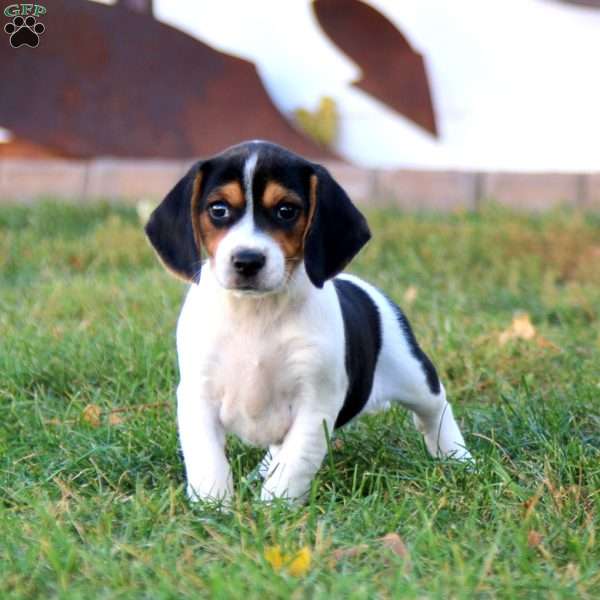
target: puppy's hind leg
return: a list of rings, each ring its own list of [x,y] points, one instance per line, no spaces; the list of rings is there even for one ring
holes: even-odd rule
[[[424,399],[420,402],[410,402],[416,428],[423,434],[428,451],[433,457],[449,457],[459,460],[471,460],[471,456],[466,447],[464,439],[453,414],[451,404],[447,402],[444,387],[440,384],[440,390],[438,394],[428,393],[429,397]]]
[[[402,311],[389,300],[389,304],[382,304],[381,309],[384,336],[382,350],[376,375],[376,384],[383,398],[397,402],[414,413],[414,421],[417,428],[424,436],[428,452],[435,457],[451,457],[461,460],[470,460],[471,456],[466,448],[464,439],[453,415],[452,406],[447,402],[445,390],[439,379],[434,366],[418,344],[408,321]]]

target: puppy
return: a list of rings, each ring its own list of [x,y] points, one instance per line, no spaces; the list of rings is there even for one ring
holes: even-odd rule
[[[432,456],[465,459],[470,457],[435,369],[418,344],[404,313],[381,291],[352,275],[338,275],[371,237],[365,219],[325,168],[272,143],[257,141],[239,144],[213,157],[195,164],[154,211],[145,229],[149,240],[167,268],[191,284],[178,321],[177,336],[180,382],[177,391],[177,419],[187,478],[187,492],[190,500],[230,500],[233,490],[231,471],[225,452],[225,434],[232,431],[247,443],[269,448],[259,470],[264,477],[261,498],[304,499],[327,451],[326,435],[364,412],[380,410],[395,402],[411,410]]]

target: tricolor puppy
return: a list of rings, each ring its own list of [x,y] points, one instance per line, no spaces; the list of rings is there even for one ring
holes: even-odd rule
[[[411,410],[432,456],[470,457],[435,369],[417,343],[405,315],[385,294],[358,278],[339,274],[371,236],[366,221],[326,169],[269,142],[250,142],[237,145],[212,158],[195,164],[152,214],[145,231],[166,267],[191,283],[177,326],[177,346],[181,379],[177,391],[178,428],[185,461],[189,499],[229,499],[233,492],[231,471],[225,453],[225,434],[232,431],[247,443],[269,448],[260,470],[264,477],[262,498],[304,499],[326,453],[326,434],[366,412],[384,409],[394,401]]]

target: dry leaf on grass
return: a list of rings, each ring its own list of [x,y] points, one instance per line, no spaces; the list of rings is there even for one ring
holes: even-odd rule
[[[98,405],[92,404],[87,404],[82,413],[83,420],[90,424],[91,426],[96,427],[100,426],[101,409]]]
[[[382,545],[390,550],[395,554],[405,559],[409,557],[409,554],[405,544],[401,538],[397,533],[393,532],[394,533],[389,533],[380,539]]]
[[[528,520],[533,513],[534,513],[535,509],[543,494],[543,486],[538,488],[535,494],[528,499],[523,503],[524,515],[524,520]]]
[[[124,420],[119,414],[115,413],[111,413],[108,417],[108,423],[113,426],[119,425],[123,423],[125,421]]]
[[[555,344],[549,340],[539,335],[536,338],[536,342],[539,347],[542,348],[551,349],[557,351],[561,351],[560,347]]]
[[[537,550],[541,555],[541,556],[547,560],[551,560],[552,556],[544,546],[542,542],[544,538],[539,532],[534,530],[529,530],[527,538],[528,546]]]
[[[498,338],[500,345],[504,345],[512,340],[519,339],[529,341],[535,341],[538,347],[546,349],[551,349],[556,351],[560,351],[559,347],[539,334],[531,322],[529,314],[525,313],[521,313],[514,317],[510,326],[504,331],[500,333]]]
[[[105,412],[98,405],[92,404],[86,405],[82,412],[82,419],[94,427],[100,427],[102,416],[107,415],[107,422],[111,425],[119,425],[125,422],[125,418],[119,415],[125,413],[138,412],[151,409],[169,407],[171,403],[165,402],[158,402],[114,408]],[[79,421],[77,418],[73,419],[67,419],[61,420],[57,418],[52,418],[45,421],[48,425],[58,425],[71,424]]]
[[[361,554],[369,549],[369,546],[366,544],[361,544],[356,546],[344,548],[340,548],[336,549],[332,552],[332,556],[336,562],[346,558],[352,558]]]
[[[387,534],[381,538],[377,539],[376,542],[389,550],[394,554],[404,559],[410,568],[410,556],[407,548],[401,537],[397,533],[393,532]],[[338,548],[332,552],[332,557],[336,562],[346,558],[352,558],[361,554],[369,549],[369,544],[360,544],[355,546],[347,548]]]
[[[527,313],[523,313],[514,317],[510,327],[504,331],[499,336],[499,344],[504,345],[509,341],[515,339],[531,340],[535,337],[536,333],[534,326],[531,322],[530,317]]]
[[[532,548],[538,547],[541,543],[543,539],[543,536],[538,532],[534,530],[530,530],[528,533],[527,542],[528,540],[528,546]]]

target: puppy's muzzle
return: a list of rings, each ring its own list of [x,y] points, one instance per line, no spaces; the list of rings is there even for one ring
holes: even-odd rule
[[[266,263],[266,257],[262,252],[249,249],[240,249],[233,253],[231,257],[231,261],[233,268],[237,274],[245,278],[250,278],[256,276]]]

